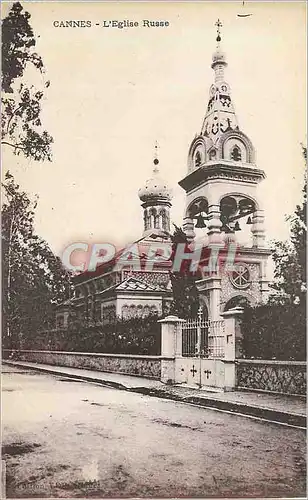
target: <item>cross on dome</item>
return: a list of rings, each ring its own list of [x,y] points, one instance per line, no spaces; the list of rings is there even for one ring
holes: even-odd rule
[[[217,25],[217,36],[216,41],[219,42],[221,41],[221,35],[220,37],[221,33],[220,28],[222,27],[222,23],[221,23],[220,19],[218,19],[215,24],[216,27]]]
[[[154,155],[154,161],[153,159],[154,167],[153,172],[156,173],[160,172],[159,171],[158,164],[159,164],[158,153],[158,149],[159,147],[157,139],[155,142],[154,150],[155,148]]]
[[[172,197],[172,192],[168,185],[160,176],[159,168],[158,167],[159,163],[158,154],[158,150],[159,146],[157,141],[155,141],[154,152],[154,159],[153,161],[154,165],[152,177],[146,181],[145,185],[138,191],[139,198],[143,201],[147,202],[151,202],[158,199],[168,201],[170,201]]]

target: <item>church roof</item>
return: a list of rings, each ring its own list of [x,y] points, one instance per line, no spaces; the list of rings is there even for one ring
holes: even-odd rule
[[[117,262],[129,252],[131,258],[126,262],[135,262],[140,260],[141,264],[145,265],[151,258],[147,258],[148,253],[151,248],[152,252],[156,246],[159,249],[166,245],[166,247],[172,244],[171,243],[170,234],[165,231],[157,231],[153,228],[152,232],[140,238],[134,242],[124,247],[117,251],[114,258],[109,262],[107,262],[97,265],[96,270],[93,272],[86,270],[74,276],[74,281],[76,284],[96,278],[116,269]],[[154,269],[170,267],[171,263],[170,259],[167,256],[164,260],[163,255],[160,260],[155,262]]]
[[[117,292],[118,291],[156,291],[162,291],[166,289],[159,284],[154,285],[146,282],[147,281],[142,281],[137,279],[133,277],[130,277],[116,287]]]
[[[135,278],[132,276],[126,279],[120,283],[113,285],[102,292],[101,291],[101,295],[112,292],[153,292],[166,292],[166,287],[161,284],[151,284],[145,281]]]

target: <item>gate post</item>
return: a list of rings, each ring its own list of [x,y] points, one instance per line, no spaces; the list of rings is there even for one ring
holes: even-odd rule
[[[225,356],[224,360],[225,364],[225,390],[230,390],[234,389],[236,385],[236,381],[235,360],[238,355],[241,347],[240,343],[241,341],[240,318],[243,313],[243,309],[239,307],[236,307],[232,309],[221,314],[224,320],[225,326]]]
[[[163,319],[158,321],[161,325],[161,382],[171,384],[175,382],[175,358],[181,356],[182,356],[182,329],[180,328],[180,324],[185,321],[176,316],[170,315]]]

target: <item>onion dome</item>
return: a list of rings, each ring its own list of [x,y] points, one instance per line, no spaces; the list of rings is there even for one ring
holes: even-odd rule
[[[141,201],[146,202],[151,201],[156,199],[168,201],[172,200],[172,191],[167,184],[159,175],[158,165],[159,161],[156,157],[154,160],[154,165],[153,174],[151,178],[147,180],[144,186],[139,189],[138,194]]]

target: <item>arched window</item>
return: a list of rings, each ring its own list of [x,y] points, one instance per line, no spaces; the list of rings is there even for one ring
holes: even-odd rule
[[[167,229],[166,224],[166,213],[164,209],[163,209],[161,210],[160,211],[160,226],[161,228],[166,230]]]
[[[250,305],[249,301],[246,297],[242,296],[235,296],[227,302],[225,306],[224,311],[227,311],[236,307],[246,307]]]
[[[144,222],[145,230],[149,229],[150,227],[150,216],[145,209],[144,216]]]
[[[150,312],[150,308],[147,304],[145,307],[144,305],[143,313],[144,317],[149,316]]]
[[[160,228],[159,219],[160,217],[157,213],[154,218],[154,227],[155,229],[159,229]]]
[[[197,151],[195,157],[195,168],[200,167],[201,163],[202,163],[202,159],[200,151]]]
[[[157,221],[157,213],[156,209],[152,208],[149,212],[150,224],[150,228],[152,229],[156,227]]]
[[[150,314],[153,315],[158,315],[158,311],[156,306],[151,306],[150,309]]]
[[[232,160],[237,161],[241,161],[242,157],[241,150],[239,146],[237,145],[235,145],[231,151],[231,155],[230,155]]]
[[[136,317],[136,307],[135,305],[131,305],[129,309],[129,317],[132,318]]]
[[[129,314],[128,313],[128,306],[126,305],[125,304],[122,308],[122,317],[123,319],[127,319]]]
[[[137,317],[141,318],[143,315],[143,307],[142,305],[138,305],[137,307],[137,311],[136,311],[137,313]]]
[[[212,160],[216,158],[216,151],[215,149],[211,149],[209,153],[209,159]]]

